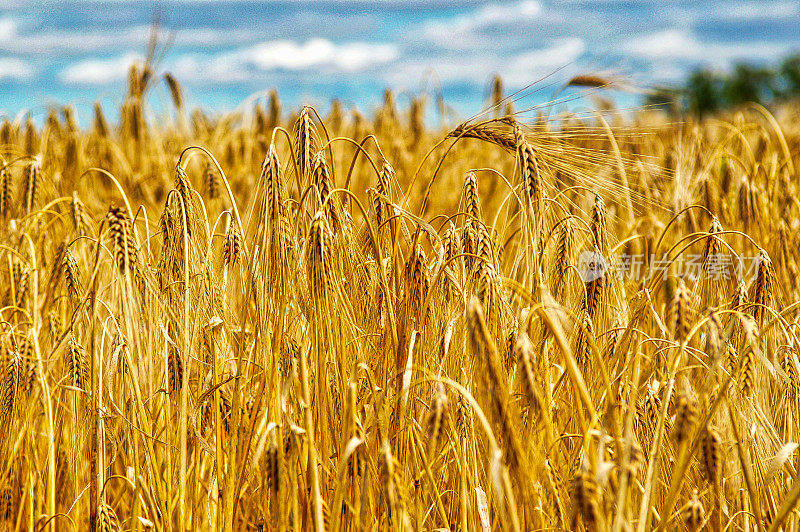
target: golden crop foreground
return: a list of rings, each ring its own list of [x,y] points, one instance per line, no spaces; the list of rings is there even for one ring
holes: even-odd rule
[[[81,131],[71,109],[52,111],[42,128],[28,119],[5,121],[0,129],[0,260],[2,337],[0,521],[3,530],[510,530],[797,530],[798,472],[798,264],[800,132],[796,107],[775,115],[755,107],[696,123],[671,124],[647,111],[625,120],[591,113],[517,119],[498,93],[492,113],[457,126],[430,127],[424,98],[412,98],[409,108],[395,103],[391,93],[372,119],[336,105],[323,120],[308,106],[287,119],[276,97],[219,118],[185,112],[179,84],[167,76],[176,119],[152,119],[144,90],[155,85],[149,70],[133,68],[119,126],[110,126],[97,106],[93,126]]]

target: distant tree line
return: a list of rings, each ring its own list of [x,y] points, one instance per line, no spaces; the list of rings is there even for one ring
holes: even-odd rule
[[[647,96],[646,105],[662,109],[674,113],[689,112],[699,117],[721,110],[733,108],[752,102],[768,105],[782,101],[800,97],[800,54],[787,57],[776,67],[758,66],[746,63],[737,63],[730,72],[725,73],[704,69],[697,69],[689,75],[683,86],[674,87],[659,87]]]

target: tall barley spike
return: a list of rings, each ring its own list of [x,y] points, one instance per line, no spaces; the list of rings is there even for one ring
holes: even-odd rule
[[[86,207],[80,199],[76,191],[73,191],[72,198],[70,206],[71,210],[71,216],[73,224],[73,228],[78,236],[85,236],[89,231],[86,220],[87,215],[86,212]]]
[[[556,300],[563,304],[565,303],[567,283],[567,271],[572,262],[573,247],[575,238],[574,231],[574,224],[571,217],[566,217],[560,224],[553,266],[551,273],[551,290],[553,295]]]
[[[124,207],[119,207],[111,206],[106,214],[106,218],[109,224],[109,228],[113,244],[114,255],[120,272],[135,271],[137,262],[136,247],[134,243],[134,238],[132,226],[127,212]]]
[[[228,226],[223,243],[222,251],[223,261],[226,266],[232,266],[238,263],[240,259],[242,247],[242,237],[235,223],[231,222]]]
[[[275,145],[271,143],[262,165],[261,181],[265,184],[266,190],[266,208],[265,213],[267,220],[273,221],[278,219],[282,213],[284,197],[283,182],[280,165]]]
[[[584,366],[589,362],[590,353],[593,340],[594,329],[592,319],[587,309],[585,307],[579,314],[580,321],[577,324],[577,331],[574,354],[579,365]]]
[[[668,315],[670,324],[674,339],[679,342],[685,341],[689,334],[692,322],[691,293],[687,287],[683,279],[678,279],[674,293],[669,305]]]
[[[767,307],[771,306],[773,302],[774,292],[774,280],[775,274],[771,259],[765,250],[759,250],[758,267],[755,282],[753,302],[753,315],[758,325],[762,324],[764,317],[768,312]]]
[[[439,382],[436,387],[433,399],[431,403],[427,426],[428,437],[427,444],[428,453],[432,455],[438,449],[444,428],[447,403],[447,397],[444,386]]]
[[[678,395],[675,419],[673,426],[673,434],[676,442],[681,443],[688,440],[694,428],[696,422],[698,405],[696,399],[693,395],[687,380],[684,380]]]
[[[705,430],[701,444],[702,458],[701,462],[705,476],[709,483],[713,485],[721,476],[722,462],[720,437],[717,431],[713,427],[709,426]]]
[[[22,361],[18,353],[14,350],[9,350],[6,356],[8,360],[3,360],[4,364],[2,379],[2,393],[0,409],[0,419],[9,426],[14,416],[17,404],[19,390]]]
[[[67,347],[67,359],[68,381],[72,387],[89,392],[89,363],[86,357],[84,348],[78,343],[74,335],[71,335]]]
[[[3,166],[0,169],[0,219],[5,219],[10,217],[12,205],[11,193],[12,185],[12,174],[7,166]]]
[[[26,164],[23,170],[23,206],[27,214],[33,211],[37,200],[40,184],[41,164],[38,157]]]
[[[533,344],[528,336],[525,332],[520,332],[517,336],[514,347],[515,357],[521,369],[522,384],[523,390],[528,401],[530,410],[534,418],[538,416],[544,406],[542,403],[543,400],[539,392],[539,384],[536,377],[537,373],[534,368],[533,356],[534,350]]]
[[[318,152],[317,143],[317,134],[311,119],[309,107],[304,106],[294,126],[295,142],[295,153],[300,177],[304,183],[312,168],[312,155]]]
[[[308,240],[306,246],[306,261],[308,272],[309,287],[313,296],[320,298],[327,291],[330,280],[330,242],[329,244],[330,235],[326,217],[323,212],[318,212],[314,217],[310,226]]]
[[[385,158],[382,165],[381,171],[378,175],[376,186],[376,191],[383,196],[390,197],[391,183],[396,180],[396,174],[394,168]],[[386,200],[380,196],[376,196],[373,203],[378,227],[388,220],[390,212],[386,204]]]
[[[184,215],[187,222],[186,227],[187,232],[191,235],[192,222],[194,214],[194,200],[192,194],[192,187],[187,174],[184,168],[181,164],[177,164],[175,172],[175,188],[178,192],[182,200],[183,211],[184,213],[181,217],[182,219]]]
[[[171,396],[182,389],[183,375],[184,370],[181,352],[175,343],[178,338],[177,331],[174,325],[170,322],[169,329],[169,334],[171,341],[167,341],[167,380],[168,390]]]
[[[604,257],[596,247],[586,273],[585,286],[586,294],[585,305],[585,309],[589,317],[594,321],[598,320],[606,300],[608,277],[606,262]]]
[[[544,194],[543,180],[541,176],[536,153],[532,146],[527,140],[519,124],[515,122],[514,127],[514,142],[516,150],[517,161],[522,177],[524,196],[534,215],[537,216],[541,213]]]
[[[591,213],[591,222],[590,226],[595,246],[604,257],[608,254],[608,215],[606,205],[601,195],[595,193]]]
[[[463,193],[465,206],[465,210],[468,216],[477,221],[481,221],[480,206],[480,200],[478,194],[478,187],[476,174],[470,170],[465,177]]]

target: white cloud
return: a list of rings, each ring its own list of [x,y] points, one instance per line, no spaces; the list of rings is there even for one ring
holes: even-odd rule
[[[764,42],[750,43],[740,42],[736,43],[702,42],[694,35],[685,30],[675,29],[670,29],[663,31],[631,39],[622,45],[622,51],[632,56],[656,61],[681,60],[723,67],[732,60],[772,60],[790,51],[791,43],[780,43]]]
[[[380,75],[390,86],[407,86],[422,79],[428,71],[433,71],[442,83],[464,82],[474,84],[484,84],[491,73],[498,72],[510,86],[525,86],[579,59],[586,50],[585,42],[578,38],[568,38],[554,42],[551,47],[534,49],[507,57],[491,53],[484,52],[473,54],[455,54],[408,61],[397,62]]]
[[[671,29],[630,39],[619,48],[621,52],[631,58],[643,61],[642,71],[651,80],[676,82],[684,78],[688,69],[701,66],[723,71],[729,70],[734,63],[741,61],[771,63],[791,52],[793,48],[793,43],[764,41],[752,42],[705,42],[686,30]]]
[[[373,65],[389,62],[397,58],[399,53],[395,45],[383,44],[349,43],[338,45],[324,39],[312,39],[303,44],[285,40],[264,42],[241,52],[241,58],[266,71],[275,69],[298,70],[330,66],[343,71],[357,71]]]
[[[59,80],[67,84],[90,85],[102,85],[119,81],[126,78],[131,65],[135,62],[141,60],[141,56],[135,53],[128,53],[122,56],[108,59],[89,59],[70,65],[59,73]]]
[[[57,52],[62,53],[67,52],[73,54],[84,52],[138,47],[144,49],[150,38],[152,28],[148,25],[137,25],[122,29],[83,31],[56,31],[21,34],[17,33],[13,20],[0,18],[0,48],[13,52],[44,54]],[[247,42],[255,38],[256,34],[252,31],[232,29],[221,30],[206,28],[194,28],[174,32],[174,45],[179,46],[214,46],[236,44]],[[159,42],[166,42],[173,37],[173,31],[169,28],[161,28],[159,32]],[[7,32],[9,37],[3,38]]]
[[[772,19],[782,19],[797,16],[800,11],[800,3],[793,1],[776,1],[772,2],[754,1],[747,1],[743,2],[733,2],[728,5],[722,5],[720,9],[715,16],[724,20],[738,20],[742,21]]]
[[[494,3],[476,8],[468,13],[448,19],[429,22],[423,25],[422,36],[426,39],[442,47],[456,49],[471,47],[488,43],[488,39],[479,37],[480,31],[493,26],[499,26],[536,19],[541,13],[542,9],[540,4],[535,0],[523,0],[501,4]]]
[[[622,50],[628,54],[635,56],[647,58],[697,58],[701,46],[694,36],[683,30],[675,29],[670,29],[663,31],[633,38],[622,45]]]
[[[30,79],[34,73],[34,69],[30,64],[23,60],[11,57],[0,57],[0,81],[8,80],[23,81]]]
[[[17,32],[17,25],[14,19],[8,17],[0,18],[0,43],[7,42],[13,39]]]
[[[400,55],[397,47],[391,44],[365,43],[356,42],[336,44],[324,39],[312,39],[304,43],[287,40],[267,41],[233,51],[214,55],[189,54],[181,56],[164,66],[180,79],[192,83],[234,83],[251,79],[267,72],[280,70],[295,72],[314,70],[327,74],[359,72],[374,66],[389,63],[396,60]]]
[[[526,71],[540,71],[544,69],[551,69],[566,65],[578,59],[586,50],[586,46],[583,40],[576,37],[562,39],[556,42],[550,48],[531,50],[512,57],[508,65],[511,70]]]

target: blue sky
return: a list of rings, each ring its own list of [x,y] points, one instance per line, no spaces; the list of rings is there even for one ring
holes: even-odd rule
[[[440,84],[448,102],[465,115],[477,112],[483,104],[491,75],[501,73],[509,89],[518,89],[549,75],[554,82],[562,82],[575,73],[611,73],[639,86],[680,80],[690,69],[701,65],[723,70],[740,60],[769,64],[800,48],[800,0],[747,1],[743,2],[629,0],[620,2],[600,0],[425,1],[417,0],[374,0],[262,1],[190,0],[139,2],[83,0],[4,0],[0,9],[0,111],[9,116],[30,108],[36,116],[52,101],[76,103],[80,114],[97,98],[110,106],[120,103],[128,66],[144,53],[151,21],[158,12],[163,40],[173,42],[159,69],[172,72],[186,86],[189,103],[220,111],[234,108],[250,95],[277,86],[286,104],[312,103],[323,106],[332,96],[365,109],[377,105],[385,86],[414,93]],[[555,88],[540,82],[541,90],[529,98],[534,102],[548,99]]]

